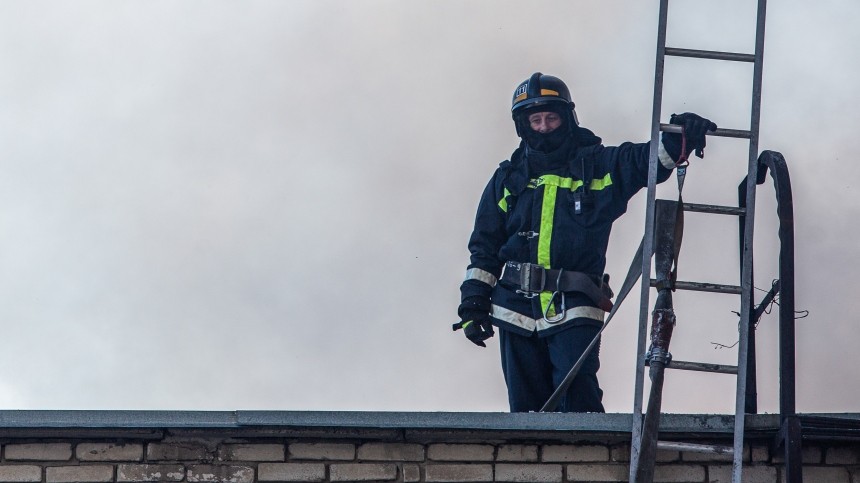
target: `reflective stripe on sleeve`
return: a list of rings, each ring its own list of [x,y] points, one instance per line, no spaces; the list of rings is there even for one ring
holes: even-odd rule
[[[497,284],[497,278],[491,273],[481,269],[477,268],[470,268],[466,272],[465,280],[477,280],[485,283],[493,287]]]
[[[503,212],[507,213],[508,209],[508,207],[507,198],[511,195],[510,191],[506,188],[504,188],[502,199],[498,202],[498,206]]]
[[[658,158],[661,163],[665,168],[670,169],[674,169],[676,166],[676,164],[667,151],[661,141],[658,148]]]
[[[536,320],[532,318],[497,305],[493,304],[491,307],[491,316],[498,319],[529,331],[533,331],[536,329],[540,331],[554,327],[562,323],[578,318],[587,318],[603,322],[605,314],[605,312],[597,307],[583,306],[574,307],[566,310],[564,318],[559,321],[554,323],[550,323],[541,318]]]

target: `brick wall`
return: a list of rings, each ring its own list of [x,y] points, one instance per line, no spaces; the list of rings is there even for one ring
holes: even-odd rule
[[[408,482],[627,482],[630,448],[623,435],[613,431],[564,431],[447,427],[412,430],[391,427],[295,426],[285,425],[212,427],[203,424],[190,427],[129,428],[123,427],[96,428],[70,425],[51,429],[18,427],[0,431],[0,482],[149,482],[153,481],[192,482],[326,482],[373,481]],[[860,443],[840,441],[808,441],[803,448],[804,477],[806,482],[860,483]],[[659,452],[655,482],[731,482],[731,457],[672,451]],[[782,458],[771,450],[762,432],[745,446],[745,483],[779,482],[783,477]],[[699,427],[694,440],[726,444],[729,434],[715,434],[703,439]]]
[[[85,441],[8,443],[2,446],[1,482],[141,482],[166,481],[251,483],[256,482],[338,482],[361,481],[424,482],[627,482],[629,450],[628,444],[534,442],[460,443],[355,442],[287,439],[278,441],[243,438],[242,442],[210,436],[154,442],[134,441]],[[808,444],[804,449],[804,477],[809,482],[860,483],[860,445]],[[659,452],[655,482],[731,482],[731,458],[724,456],[707,456],[693,453]],[[781,481],[781,458],[772,454],[767,446],[753,444],[746,448],[744,482],[767,483]]]

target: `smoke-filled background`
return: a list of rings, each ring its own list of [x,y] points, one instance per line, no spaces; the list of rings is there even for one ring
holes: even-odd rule
[[[483,350],[451,330],[468,255],[466,245],[479,195],[494,169],[518,145],[508,108],[513,88],[536,70],[562,77],[571,88],[581,121],[609,145],[649,138],[658,1],[320,1],[19,1],[0,2],[0,321],[0,408],[505,411],[507,407],[496,338]],[[797,306],[810,314],[797,322],[798,410],[855,412],[860,394],[856,282],[860,269],[857,141],[860,4],[844,0],[781,0],[768,7],[760,148],[784,153],[792,174],[797,234]],[[673,112],[695,111],[730,129],[748,129],[753,65],[677,58],[667,60],[663,121]],[[670,46],[752,53],[756,12],[753,0],[674,2],[667,41]],[[676,294],[678,321],[671,347],[676,359],[735,363],[737,349],[715,348],[736,342],[738,296]],[[737,284],[739,271],[736,218],[691,214],[687,221],[679,278]],[[608,412],[631,412],[639,299],[637,288],[604,334],[600,374]],[[736,204],[736,188],[746,171],[747,141],[711,137],[704,160],[693,159],[684,196],[688,202]],[[664,411],[733,413],[734,377],[673,372],[667,379]],[[766,290],[776,274],[777,227],[772,182],[759,188],[756,234],[756,285]],[[618,288],[644,229],[644,191],[614,227],[607,269]],[[775,309],[758,327],[760,411],[777,412],[777,319]],[[660,197],[675,197],[674,180],[660,186]]]

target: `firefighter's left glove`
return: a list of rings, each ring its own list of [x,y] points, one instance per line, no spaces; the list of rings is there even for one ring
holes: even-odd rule
[[[490,306],[489,300],[480,296],[474,296],[465,298],[458,308],[458,315],[462,318],[460,322],[453,324],[453,330],[455,331],[462,328],[466,337],[475,344],[482,347],[486,347],[485,340],[490,338],[495,335],[489,314]]]
[[[689,113],[672,114],[670,118],[670,124],[683,126],[685,139],[684,146],[684,153],[681,153],[682,147],[682,134],[662,132],[662,143],[673,160],[678,161],[681,159],[686,159],[694,150],[697,157],[703,158],[706,145],[706,133],[710,131],[716,131],[717,125],[710,120],[696,114],[687,112]]]

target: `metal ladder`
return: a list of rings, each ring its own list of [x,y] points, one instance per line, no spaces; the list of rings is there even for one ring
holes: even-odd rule
[[[666,47],[666,34],[668,11],[668,0],[660,0],[660,5],[651,134],[651,143],[645,234],[643,245],[641,295],[635,382],[630,468],[630,481],[634,483],[650,483],[653,478],[654,461],[640,461],[643,438],[643,392],[650,289],[655,283],[650,276],[652,267],[651,256],[655,250],[655,216],[658,149],[661,131],[680,132],[680,127],[661,123],[664,60],[666,55],[750,63],[754,64],[750,130],[719,129],[709,135],[749,139],[748,172],[745,207],[732,207],[684,203],[676,209],[706,213],[741,216],[743,223],[741,247],[742,254],[739,286],[731,286],[692,282],[675,282],[675,289],[739,294],[741,298],[741,311],[739,329],[738,363],[737,367],[703,363],[672,361],[665,367],[710,372],[737,373],[733,447],[657,442],[656,448],[649,448],[649,453],[658,449],[723,453],[731,452],[733,456],[732,483],[741,483],[749,342],[749,330],[744,322],[750,319],[753,302],[752,265],[753,234],[757,172],[766,0],[758,0],[755,48],[755,54],[707,51]],[[650,472],[636,472],[642,462],[650,464]]]

